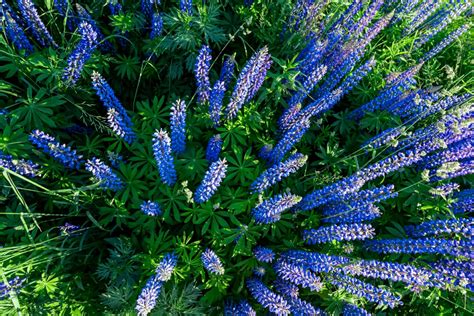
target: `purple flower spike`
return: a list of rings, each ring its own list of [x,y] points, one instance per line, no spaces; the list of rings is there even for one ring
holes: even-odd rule
[[[253,98],[262,85],[265,78],[266,74],[272,63],[267,47],[265,46],[254,54],[244,67],[240,73],[230,100],[225,111],[227,119],[232,119],[236,117],[238,112],[242,106]]]

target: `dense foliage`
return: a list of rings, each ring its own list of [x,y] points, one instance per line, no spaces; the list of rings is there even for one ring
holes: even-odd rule
[[[474,279],[473,170],[474,142],[472,2],[465,0],[374,0],[370,1],[280,0],[230,1],[88,0],[0,0],[0,263],[0,313],[34,315],[131,314],[148,315],[252,315],[270,312],[280,315],[473,314]]]

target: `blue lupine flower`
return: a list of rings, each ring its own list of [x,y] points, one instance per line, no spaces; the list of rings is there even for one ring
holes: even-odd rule
[[[359,60],[362,56],[361,51],[359,50],[355,50],[348,53],[346,58],[342,60],[342,62],[330,72],[329,71],[324,81],[321,85],[312,96],[316,99],[322,97],[327,94],[331,92],[337,85],[341,80],[341,79],[345,77]],[[368,60],[371,61],[373,64],[373,60]]]
[[[209,75],[210,65],[212,58],[211,54],[211,50],[208,45],[203,45],[200,50],[196,60],[195,68],[194,69],[197,86],[198,102],[202,104],[209,100],[210,89],[210,82]]]
[[[444,184],[437,187],[432,188],[429,192],[434,196],[441,196],[445,197],[454,193],[454,192],[459,190],[460,186],[459,184],[455,183],[446,183],[448,184]]]
[[[324,243],[336,240],[336,241],[351,240],[361,240],[369,238],[373,238],[375,234],[374,228],[369,224],[354,224],[349,224],[333,225],[325,227],[321,227],[317,229],[303,230],[303,238],[306,242],[306,243],[311,245],[313,244]]]
[[[356,174],[356,176],[365,181],[369,181],[386,175],[401,168],[410,166],[422,160],[424,152],[417,150],[406,150],[408,151],[395,153],[388,157],[376,163],[370,165],[364,168],[359,170]]]
[[[472,158],[474,155],[474,141],[471,137],[457,142],[453,144],[447,148],[441,151],[427,156],[423,158],[423,160],[419,162],[420,167],[425,168],[433,168],[450,162],[461,161],[465,159]]]
[[[433,287],[446,288],[457,281],[451,277],[442,275],[425,268],[420,268],[407,264],[403,264],[373,260],[359,260],[354,262],[352,259],[340,256],[333,256],[312,252],[298,251],[293,250],[282,253],[281,260],[291,261],[316,273],[334,273],[378,279],[389,280],[396,282],[403,282],[411,286],[413,291],[420,287]]]
[[[89,23],[91,27],[96,35],[98,43],[99,42],[101,42],[100,45],[101,48],[107,50],[111,50],[111,44],[107,41],[105,41],[105,37],[103,33],[101,31],[96,22],[85,8],[78,3],[75,3],[76,9],[77,15],[76,13],[76,18],[78,21],[78,23],[85,22]]]
[[[54,7],[58,12],[60,16],[66,19],[66,24],[68,28],[71,32],[73,32],[76,26],[74,22],[75,18],[71,8],[68,0],[54,0],[54,4],[53,2]],[[111,5],[110,3],[109,6]]]
[[[71,224],[67,222],[63,225],[58,227],[61,234],[61,236],[69,236],[74,235],[75,232],[80,229],[80,226]]]
[[[22,19],[11,7],[5,0],[1,0],[0,3],[0,18],[7,17],[5,16],[10,16],[22,29],[27,27],[26,23]]]
[[[190,15],[192,14],[192,0],[180,0],[180,9],[181,11],[186,13]]]
[[[230,83],[233,77],[234,70],[235,66],[235,63],[234,56],[228,56],[224,61],[223,65],[220,72],[219,81],[225,82],[224,83],[225,90],[226,90]]]
[[[292,149],[295,144],[299,142],[310,126],[309,120],[302,120],[295,124],[287,131],[273,148],[268,156],[269,160],[272,164],[276,164],[283,160],[286,154]]]
[[[21,159],[15,159],[10,155],[6,155],[0,150],[0,167],[7,169],[19,174],[25,176],[32,178],[37,176],[39,172],[39,165],[29,160]]]
[[[289,250],[281,254],[281,258],[287,261],[296,263],[297,264],[308,268],[314,272],[318,273],[323,272],[338,272],[337,268],[340,266],[344,266],[350,263],[351,261],[350,259],[342,256],[335,256],[322,254],[314,252],[310,252],[297,250]]]
[[[323,311],[321,310],[316,308],[309,303],[299,298],[293,298],[289,297],[291,298],[285,298],[289,304],[290,306],[290,310],[293,315],[328,315]]]
[[[122,138],[128,143],[132,143],[136,138],[135,134],[131,128],[125,122],[123,118],[118,111],[114,108],[109,108],[107,111],[107,121],[110,128],[112,129],[113,133]]]
[[[456,285],[464,286],[472,291],[474,288],[474,272],[473,265],[472,261],[458,261],[450,259],[445,259],[432,263],[431,264],[432,268],[445,275],[451,276],[456,279]]]
[[[417,291],[421,288],[428,287],[448,288],[453,284],[457,282],[457,280],[451,276],[445,276],[430,269],[420,268],[407,264],[402,264],[391,262],[385,262],[374,260],[359,260],[359,261],[343,266],[334,268],[333,270],[344,274],[369,278],[388,280],[395,282],[403,282],[410,286],[412,291]]]
[[[10,292],[13,291],[18,292],[19,290],[22,286],[25,280],[26,279],[20,279],[18,276],[8,281],[7,283],[3,282],[0,283],[0,299],[2,299],[9,295]]]
[[[202,181],[198,188],[197,188],[194,196],[194,200],[198,203],[202,203],[208,201],[214,194],[216,192],[222,181],[225,177],[227,169],[227,163],[225,159],[220,159],[211,164]]]
[[[161,4],[161,1],[159,0],[141,0],[140,5],[141,10],[147,19],[147,20],[151,19],[157,5]]]
[[[374,17],[382,5],[384,1],[382,0],[376,0],[371,3],[357,23],[355,23],[348,29],[347,33],[354,37],[361,35],[362,31],[367,27]]]
[[[157,267],[154,275],[149,278],[145,286],[142,290],[137,300],[135,309],[136,309],[139,316],[145,316],[149,314],[153,309],[156,305],[156,301],[161,291],[161,289],[165,282],[169,280],[177,263],[177,259],[175,255],[168,253],[162,260]]]
[[[290,307],[287,301],[281,296],[276,294],[270,290],[259,280],[255,278],[247,279],[246,284],[249,291],[256,301],[269,310],[269,311],[278,315],[290,315]]]
[[[469,237],[474,236],[474,219],[470,218],[458,218],[460,219],[439,220],[427,221],[415,226],[414,225],[404,226],[405,230],[410,237],[423,237],[435,235],[448,234],[460,234]]]
[[[178,154],[185,152],[186,144],[186,104],[184,101],[177,99],[171,108],[171,116],[170,120],[171,134],[171,145],[172,151]]]
[[[275,290],[281,294],[286,298],[298,298],[299,296],[299,287],[296,285],[290,282],[277,278],[274,284],[274,286]]]
[[[225,111],[228,120],[236,117],[238,112],[242,106],[253,98],[262,85],[265,78],[266,74],[272,63],[270,54],[268,52],[268,48],[265,46],[254,54],[246,64],[240,73],[236,83],[230,100]]]
[[[285,211],[289,209],[301,201],[301,197],[287,193],[282,195],[277,195],[271,198],[264,201],[252,210],[252,214],[257,224],[264,224],[273,223],[277,221],[281,218],[281,214]]]
[[[429,176],[429,181],[434,182],[458,177],[474,173],[474,159],[470,158],[460,162],[450,162],[442,164],[439,168],[435,169],[430,169]]]
[[[221,137],[218,133],[217,135],[212,136],[208,143],[206,150],[206,159],[211,163],[215,162],[219,159],[219,155],[222,149],[222,146],[223,142]]]
[[[158,130],[153,135],[153,150],[155,159],[159,170],[160,176],[163,182],[171,187],[176,181],[177,177],[174,165],[174,160],[171,154],[171,140],[166,131],[162,129]]]
[[[299,111],[292,117],[290,121],[285,123],[286,128],[281,127],[281,134],[287,133],[298,126],[307,125],[309,126],[311,117],[320,116],[325,112],[332,108],[343,96],[344,90],[338,88],[326,94]]]
[[[150,200],[146,201],[144,201],[140,206],[141,211],[145,214],[151,216],[158,216],[162,214],[162,212],[158,203]]]
[[[83,162],[83,156],[77,154],[76,150],[74,150],[70,147],[64,144],[60,144],[55,138],[39,130],[33,130],[30,135],[29,138],[32,143],[40,149],[54,158],[65,166],[74,169],[79,169]]]
[[[79,78],[83,67],[85,63],[90,57],[97,44],[97,35],[94,31],[90,24],[86,22],[82,22],[79,26],[78,31],[82,37],[78,44],[68,58],[67,62],[67,66],[64,70],[63,76],[63,80],[69,85],[74,85]]]
[[[365,243],[366,249],[373,252],[386,254],[393,253],[418,254],[422,253],[433,254],[450,255],[460,257],[474,258],[474,247],[472,239],[470,240],[453,240],[429,238],[422,238],[420,239],[386,239],[366,241]]]
[[[382,186],[347,194],[343,199],[336,199],[332,201],[328,204],[324,206],[323,210],[323,214],[328,216],[333,215],[339,215],[362,209],[368,210],[370,205],[391,198],[395,197],[399,194],[394,192],[394,185],[386,185]]]
[[[343,274],[335,274],[327,277],[327,280],[332,284],[350,293],[359,297],[364,298],[371,302],[386,305],[391,308],[398,306],[403,304],[399,297],[388,291],[377,287],[359,280],[359,279],[342,275]]]
[[[393,75],[392,77],[386,78],[387,85],[377,96],[367,103],[363,105],[357,109],[351,112],[349,117],[354,120],[358,120],[362,118],[365,112],[372,112],[378,110],[382,110],[386,109],[389,105],[393,103],[401,97],[405,91],[409,90],[414,84],[413,76],[417,73],[423,64],[424,63],[420,63],[401,74]]]
[[[201,260],[205,269],[210,273],[212,273],[220,275],[224,274],[224,268],[219,258],[215,253],[215,252],[210,249],[206,249],[202,254],[201,256]]]
[[[311,38],[308,43],[302,51],[298,55],[296,60],[298,63],[297,69],[300,73],[296,78],[296,80],[301,82],[319,67],[321,60],[326,52],[328,41],[319,41],[314,38]]]
[[[100,187],[104,189],[108,189],[113,191],[117,191],[123,187],[123,183],[120,179],[111,169],[111,168],[101,161],[100,159],[94,157],[91,159],[86,161],[86,170],[92,173],[96,181],[100,183]]]
[[[112,1],[108,3],[108,5],[111,15],[117,15],[121,13],[122,13],[122,8],[123,10],[122,4],[119,3],[119,0],[112,0]]]
[[[389,112],[401,117],[404,120],[411,120],[419,114],[426,112],[426,109],[431,107],[433,103],[437,102],[439,98],[439,94],[436,92],[431,92],[427,90],[419,90],[417,91],[413,91],[403,96],[399,101],[394,103],[386,109]]]
[[[354,210],[344,211],[339,211],[339,213],[322,218],[322,222],[326,223],[337,224],[341,224],[358,223],[366,221],[369,221],[381,216],[381,212],[379,208],[372,204],[368,204]]]
[[[162,285],[163,287],[163,282],[157,280],[154,274],[148,280],[145,286],[142,290],[137,300],[135,308],[139,316],[145,316],[149,314],[153,309],[156,305],[156,301],[161,291]]]
[[[436,25],[430,25],[426,32],[421,34],[421,36],[414,42],[413,46],[414,50],[419,48],[431,39],[437,34],[444,29],[456,18],[469,8],[469,3],[464,3],[456,2],[452,1],[453,7],[446,11],[442,13],[442,14],[437,20]]]
[[[451,211],[455,214],[469,213],[474,211],[474,189],[467,189],[462,191],[455,194],[453,197],[457,199],[449,205]]]
[[[375,58],[372,56],[371,58],[354,71],[341,83],[341,87],[340,88],[343,92],[341,93],[345,94],[349,92],[368,74],[372,69],[375,66],[376,62]]]
[[[306,35],[307,30],[315,29],[319,11],[326,5],[326,1],[321,2],[309,0],[298,0],[295,4],[286,23],[284,24],[281,36],[285,35],[288,29],[294,32],[299,31]]]
[[[209,102],[209,111],[210,117],[213,122],[215,127],[219,125],[220,118],[223,101],[224,96],[226,89],[225,84],[224,82],[219,80],[215,84],[212,89],[210,93]]]
[[[109,127],[113,130],[115,134],[122,138],[128,143],[132,143],[136,138],[136,136],[132,129],[132,122],[125,109],[120,102],[112,89],[103,77],[98,72],[94,71],[91,76],[92,80],[92,85],[103,104],[108,109],[108,114],[107,118],[109,123]]]
[[[278,121],[278,125],[281,131],[287,131],[292,125],[296,120],[296,118],[300,111],[302,107],[301,104],[296,104],[296,105],[286,108],[282,114]]]
[[[366,182],[362,179],[361,179],[354,175],[347,177],[342,179],[330,185],[328,185],[321,189],[316,190],[306,195],[297,206],[298,210],[307,211],[317,207],[334,201],[341,200],[346,200],[349,195],[359,190]]]
[[[285,161],[278,163],[266,170],[251,184],[250,189],[252,193],[262,193],[266,189],[270,187],[279,182],[293,173],[297,172],[301,167],[305,165],[308,157],[305,155],[298,153],[296,153],[291,156]]]
[[[345,316],[371,316],[372,314],[360,307],[356,306],[352,304],[349,304],[345,303],[343,308],[342,315]]]
[[[20,25],[18,25],[17,21],[12,17],[10,12],[6,11],[4,13],[5,21],[5,25],[4,27],[7,37],[13,44],[18,50],[24,50],[26,55],[32,53],[34,49]],[[0,14],[0,18],[2,18],[2,14]]]
[[[415,30],[427,20],[433,13],[439,9],[439,7],[444,3],[441,1],[431,1],[429,2],[422,2],[422,3],[415,12],[414,18],[412,19],[405,29],[404,32],[405,35],[409,34]]]
[[[390,128],[385,130],[367,141],[361,146],[366,147],[368,147],[372,149],[376,149],[381,147],[385,145],[389,145],[395,143],[395,147],[396,145],[396,139],[405,131],[404,127],[393,127],[395,128]]]
[[[256,312],[255,311],[246,300],[242,300],[238,303],[234,303],[233,301],[227,301],[224,307],[224,316],[256,316]]]
[[[256,246],[253,250],[253,253],[256,259],[261,262],[271,263],[274,259],[275,257],[275,253],[269,248],[264,247],[260,246]]]
[[[44,24],[41,20],[39,15],[35,6],[31,0],[18,0],[18,7],[22,16],[24,20],[28,26],[28,30],[30,31],[41,46],[45,47],[50,45],[54,47],[58,46],[54,41],[54,40]]]
[[[474,96],[470,93],[465,93],[467,94],[449,96],[433,104],[427,109],[423,108],[415,114],[420,120],[425,118],[433,114],[444,110],[448,110],[469,100]]]
[[[159,281],[165,282],[171,279],[175,266],[176,268],[177,262],[177,256],[173,253],[167,253],[158,265],[155,271],[156,275],[156,279]]]
[[[302,266],[279,259],[274,266],[274,269],[278,276],[280,278],[298,285],[304,288],[308,288],[312,291],[317,291],[321,290],[322,286],[321,279],[317,275],[310,271],[309,271]]]
[[[301,84],[301,88],[295,92],[291,98],[288,102],[290,108],[298,104],[301,104],[311,92],[317,84],[322,78],[326,73],[327,68],[325,65],[321,65],[306,76]]]
[[[420,59],[423,61],[427,61],[434,57],[437,54],[453,42],[463,34],[468,31],[470,27],[467,24],[460,27],[448,35],[439,43],[428,52]]]
[[[150,39],[154,39],[161,35],[163,31],[163,20],[160,13],[158,12],[154,13],[153,12],[152,20],[151,31],[150,35]]]

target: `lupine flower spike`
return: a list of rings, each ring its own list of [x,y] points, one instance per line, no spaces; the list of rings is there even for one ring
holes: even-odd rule
[[[40,45],[44,47],[49,46],[57,47],[57,45],[49,32],[43,22],[42,22],[35,6],[31,0],[18,0],[18,7],[22,16],[28,25],[28,29],[33,35]]]
[[[135,140],[136,136],[132,129],[132,123],[125,109],[120,102],[112,89],[102,76],[97,72],[94,71],[91,77],[93,87],[97,94],[108,111],[108,119],[109,125],[114,132],[116,134],[130,144]]]
[[[0,150],[0,167],[11,170],[11,171],[19,174],[25,176],[32,178],[36,177],[39,173],[39,165],[29,160],[21,159],[15,159],[10,155],[6,155]]]
[[[152,39],[154,39],[158,37],[162,34],[163,30],[163,19],[160,13],[158,12],[153,14],[152,21],[150,37]]]
[[[82,38],[81,39],[76,47],[68,58],[67,62],[67,66],[64,70],[63,75],[63,79],[67,85],[74,86],[80,76],[85,63],[89,59],[97,44],[97,33],[95,32],[90,24],[86,22],[82,22],[79,26],[78,31]]]
[[[260,246],[256,246],[253,250],[253,252],[255,256],[256,259],[261,262],[271,263],[274,259],[275,258],[275,254],[271,249],[264,247]]]
[[[209,101],[210,85],[209,73],[211,60],[212,60],[211,51],[208,45],[204,45],[200,50],[196,60],[195,69],[194,68],[197,85],[198,102],[202,104]]]
[[[269,311],[278,315],[290,315],[290,307],[288,303],[284,298],[268,289],[261,281],[255,278],[252,278],[247,280],[246,284],[249,291],[256,301],[269,310]]]
[[[156,131],[153,135],[153,149],[154,155],[159,171],[162,181],[166,184],[170,186],[174,185],[177,179],[177,177],[174,165],[174,160],[171,154],[171,140],[168,134],[165,130],[161,129]]]
[[[246,64],[240,73],[236,83],[230,100],[225,111],[227,119],[232,119],[236,117],[238,112],[242,106],[253,98],[262,85],[265,78],[266,74],[272,63],[267,47],[264,47],[256,52]]]
[[[29,139],[32,143],[68,168],[76,169],[80,168],[83,162],[82,155],[78,155],[75,150],[70,147],[60,143],[53,137],[39,130],[34,130],[30,135]]]
[[[209,272],[212,273],[220,275],[224,274],[224,268],[219,258],[215,253],[215,252],[210,249],[206,249],[202,254],[201,256],[201,260],[205,269]]]
[[[162,212],[158,203],[148,200],[149,201],[144,201],[140,206],[141,211],[145,214],[151,216],[158,216],[162,214]]]
[[[112,190],[113,191],[117,191],[123,187],[123,184],[119,177],[111,170],[111,168],[104,163],[99,159],[94,157],[86,162],[86,170],[92,173],[96,181],[100,183],[100,187],[104,189]]]
[[[211,164],[219,159],[219,155],[222,149],[222,146],[223,142],[221,137],[219,134],[212,137],[211,138],[208,143],[206,151],[206,158]]]
[[[25,54],[29,54],[33,52],[34,48],[24,32],[22,28],[12,16],[10,12],[7,11],[4,13],[5,17],[5,27],[4,27],[8,40],[12,42],[13,46],[14,46],[19,50],[24,50]],[[0,13],[0,18],[2,17]]]
[[[195,193],[194,200],[198,203],[202,203],[208,201],[214,194],[217,190],[221,183],[225,177],[227,169],[227,163],[225,159],[219,159],[211,164],[202,181]]]
[[[184,101],[177,99],[173,104],[171,108],[171,116],[170,120],[171,130],[171,148],[176,154],[180,154],[184,152],[186,147],[186,104]]]
[[[146,316],[153,310],[156,305],[156,301],[158,297],[165,282],[171,278],[172,274],[177,263],[177,259],[176,255],[172,253],[168,253],[159,264],[156,269],[155,274],[149,278],[145,286],[142,290],[136,302],[136,306],[135,308],[139,316]]]

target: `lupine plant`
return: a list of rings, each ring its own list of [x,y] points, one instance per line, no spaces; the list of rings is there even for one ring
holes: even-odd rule
[[[120,0],[68,1],[0,0],[0,314],[5,315],[268,315],[473,315],[474,267],[473,220],[474,122],[472,63],[472,2],[465,0],[385,0],[317,1],[313,0],[249,1],[198,1]]]

